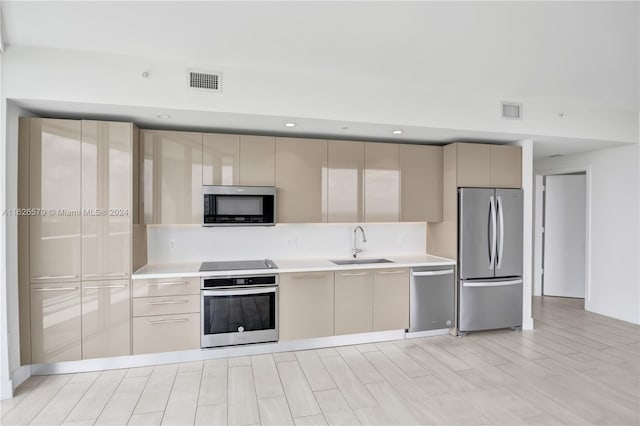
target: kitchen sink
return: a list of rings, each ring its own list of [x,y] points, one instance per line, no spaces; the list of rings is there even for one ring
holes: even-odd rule
[[[359,259],[355,258],[353,259],[347,259],[329,260],[333,263],[339,265],[347,265],[368,264],[389,263],[393,263],[393,261],[387,259],[379,258],[369,259],[363,258]]]

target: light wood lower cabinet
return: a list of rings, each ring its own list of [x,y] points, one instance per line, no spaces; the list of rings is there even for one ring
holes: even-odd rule
[[[335,335],[370,332],[373,328],[373,305],[372,272],[369,270],[356,270],[352,271],[335,271]]]
[[[81,291],[79,282],[67,282],[55,284],[32,284],[30,289],[31,333],[31,361],[35,364],[77,360],[81,359]]]
[[[330,336],[334,334],[334,272],[313,272],[294,274],[280,274],[279,279],[279,340],[283,341],[308,338]]]
[[[140,317],[133,318],[133,354],[155,353],[194,349],[200,349],[200,313],[187,313],[181,314]]]
[[[175,278],[149,279],[143,279],[133,280],[133,286],[132,297],[137,298],[142,297],[169,296],[195,294],[200,294],[200,279],[197,277],[184,278],[186,277],[177,277]]]
[[[379,331],[403,329],[409,329],[410,287],[410,283],[409,270],[405,268],[401,269],[377,270],[373,272],[373,331]]]
[[[397,269],[335,271],[335,335],[391,330],[407,329],[409,325],[409,272],[407,268]]]
[[[198,277],[175,277],[177,278],[133,280],[133,318],[132,322],[133,344],[132,353],[136,354],[196,349],[200,348],[200,282]]]
[[[133,317],[144,316],[178,314],[188,312],[200,312],[200,294],[193,294],[191,295],[185,295],[161,297],[155,297],[133,298]]]
[[[113,280],[109,281],[82,282],[82,359],[127,355],[131,354],[131,343],[130,334],[131,322],[130,307],[130,284],[128,280]]]

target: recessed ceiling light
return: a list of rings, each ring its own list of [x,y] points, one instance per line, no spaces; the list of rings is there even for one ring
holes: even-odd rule
[[[394,130],[393,129],[392,134],[397,135],[403,134],[403,130]]]
[[[286,124],[285,122],[285,127],[295,127],[296,125],[296,123],[291,122],[287,122]]]
[[[169,115],[163,114],[161,115],[157,115],[156,117],[160,119],[168,119],[172,117]]]

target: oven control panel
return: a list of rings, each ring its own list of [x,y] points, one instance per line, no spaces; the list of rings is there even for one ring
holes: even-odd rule
[[[278,284],[278,276],[273,274],[268,275],[240,276],[214,277],[203,277],[201,280],[201,289],[219,288],[263,286],[272,286]]]

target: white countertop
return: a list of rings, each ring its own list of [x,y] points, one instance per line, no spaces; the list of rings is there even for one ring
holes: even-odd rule
[[[199,272],[201,262],[189,263],[148,264],[141,268],[132,275],[132,279],[172,278],[180,277],[220,276],[262,274],[268,271],[272,271],[276,273],[289,273],[319,271],[366,269],[401,268],[454,265],[456,264],[455,260],[425,254],[415,255],[379,256],[392,261],[392,263],[374,263],[350,265],[336,265],[328,259],[272,259],[279,269],[274,270],[263,270],[209,271]],[[358,259],[366,259],[365,256]]]

